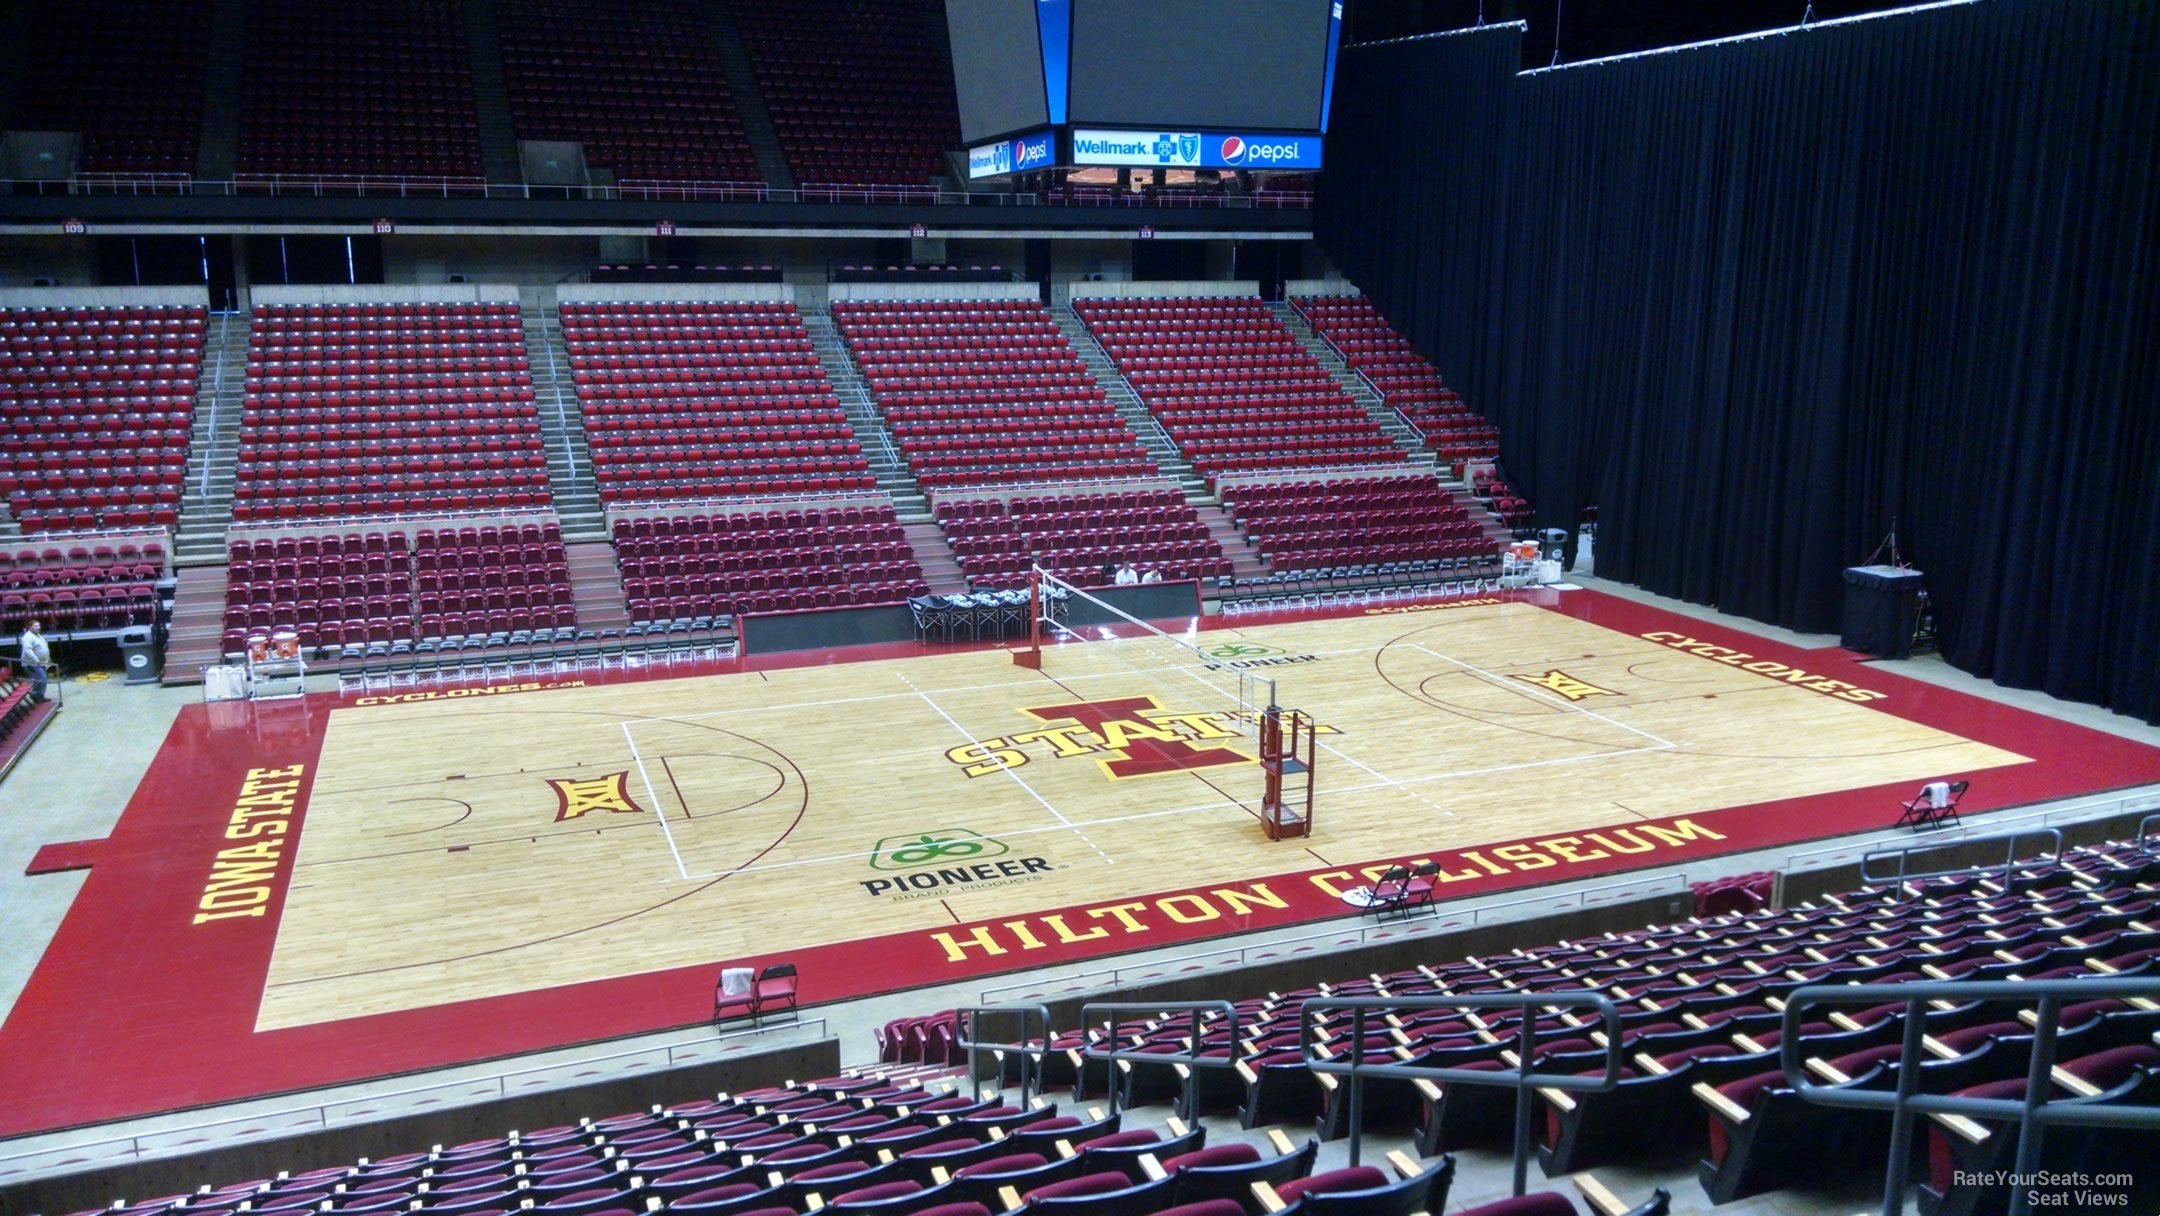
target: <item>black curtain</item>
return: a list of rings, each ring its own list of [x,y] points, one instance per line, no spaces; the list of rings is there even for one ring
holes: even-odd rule
[[[1984,0],[1980,2],[1550,72],[1508,75],[1510,29],[1346,50],[1315,226],[1328,251],[1468,399],[1502,426],[1504,469],[1552,525],[1599,506],[1599,571],[1657,591],[1805,631],[1836,631],[1844,566],[1867,558],[1896,520],[1902,553],[1928,573],[1947,659],[1976,674],[2160,720],[2160,227],[2160,27],[2147,0]]]

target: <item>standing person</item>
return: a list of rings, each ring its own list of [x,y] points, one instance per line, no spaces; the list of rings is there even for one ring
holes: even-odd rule
[[[32,701],[44,701],[46,692],[48,671],[51,661],[49,646],[41,631],[41,622],[36,619],[30,619],[20,637],[19,658],[31,675],[33,684],[31,697]]]

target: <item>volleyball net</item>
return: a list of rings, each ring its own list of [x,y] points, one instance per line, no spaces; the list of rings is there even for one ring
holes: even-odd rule
[[[1260,716],[1275,702],[1275,680],[1237,662],[1242,644],[1231,637],[1212,641],[1195,627],[1179,634],[1169,632],[1052,573],[1038,568],[1031,572],[1031,611],[1034,617],[1027,650],[1016,653],[1016,662],[1040,669],[1044,644],[1084,643],[1091,658],[1107,658],[1136,677],[1175,690],[1177,700],[1199,697],[1202,703],[1234,718],[1245,733],[1257,734]]]

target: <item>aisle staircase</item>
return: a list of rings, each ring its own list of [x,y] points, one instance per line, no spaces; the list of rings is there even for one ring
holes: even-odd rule
[[[564,545],[578,627],[583,630],[618,630],[628,625],[629,616],[612,543],[596,542],[577,542]]]
[[[933,522],[919,521],[902,524],[903,535],[909,544],[930,592],[935,595],[969,591],[966,578],[940,526]]]
[[[1204,479],[1196,473],[1167,433],[1139,399],[1116,366],[1082,321],[1068,310],[1053,310],[1054,320],[1076,354],[1130,428],[1139,437],[1150,458],[1167,478],[1177,483],[1189,501],[1196,503],[1212,501]]]
[[[462,6],[468,46],[469,67],[485,176],[488,183],[521,183],[523,178],[514,121],[509,105],[496,10],[493,0],[467,0]]]
[[[1290,304],[1284,301],[1271,301],[1268,306],[1276,318],[1351,397],[1365,410],[1396,445],[1408,453],[1411,463],[1437,468],[1433,452],[1416,429],[1407,424],[1342,357]],[[1449,478],[1448,470],[1440,470],[1444,481]]]
[[[244,405],[250,318],[246,313],[225,313],[215,316],[204,354],[193,415],[189,455],[174,551],[175,566],[222,564],[226,559],[226,533],[232,521],[234,482]]]
[[[902,459],[889,427],[872,399],[827,310],[803,308],[803,320],[824,373],[836,394],[867,460],[879,490],[889,495],[902,522],[930,520],[929,503]]]
[[[548,465],[551,493],[566,543],[607,540],[604,512],[598,493],[569,359],[552,293],[546,288],[520,291],[520,310],[527,354]]]
[[[201,683],[205,667],[219,663],[228,573],[224,565],[187,567],[179,570],[164,658],[162,682],[167,685]]]
[[[214,0],[210,15],[205,78],[194,178],[206,182],[228,182],[236,171],[248,0]]]
[[[767,187],[792,191],[796,186],[763,98],[747,49],[741,38],[731,0],[708,0],[706,9],[719,60],[756,163]]]
[[[1398,446],[1409,452],[1412,466],[1434,470],[1445,488],[1462,504],[1496,548],[1512,539],[1512,530],[1471,492],[1471,488],[1454,476],[1453,466],[1439,462],[1434,452],[1419,433],[1402,419],[1312,326],[1287,301],[1273,301],[1268,306],[1277,318],[1368,413]]]

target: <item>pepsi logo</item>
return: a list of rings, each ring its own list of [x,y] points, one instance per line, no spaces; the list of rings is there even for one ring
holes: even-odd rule
[[[1228,163],[1236,163],[1243,159],[1246,151],[1246,146],[1242,138],[1234,135],[1225,138],[1221,144],[1220,155],[1222,160]]]

